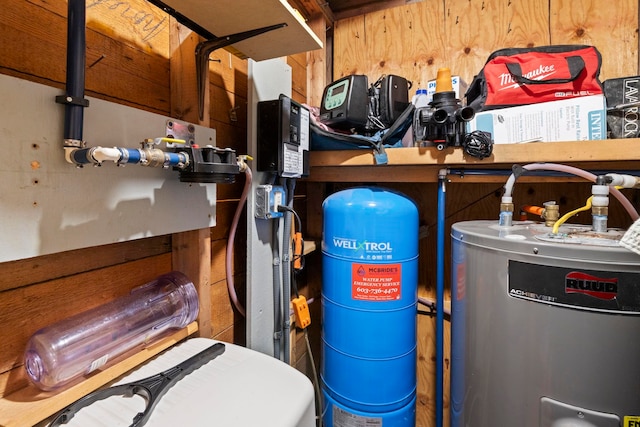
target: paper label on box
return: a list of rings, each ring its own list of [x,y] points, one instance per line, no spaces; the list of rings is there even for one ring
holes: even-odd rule
[[[572,141],[606,139],[606,115],[604,99],[603,95],[596,95],[565,100],[527,105],[480,112],[476,116],[468,125],[468,131],[481,130],[491,133],[495,144],[537,142]]]

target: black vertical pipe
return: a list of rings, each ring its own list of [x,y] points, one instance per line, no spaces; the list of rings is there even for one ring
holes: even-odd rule
[[[88,103],[84,100],[85,80],[86,46],[86,9],[85,0],[68,0],[67,53],[66,92],[64,129],[64,140],[83,141],[83,117],[84,109]]]

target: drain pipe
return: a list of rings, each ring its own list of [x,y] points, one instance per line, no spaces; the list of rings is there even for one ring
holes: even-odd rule
[[[437,228],[436,273],[436,303],[438,308],[436,311],[436,416],[436,427],[443,427],[444,358],[444,284],[445,280],[444,276],[445,270],[444,260],[445,238],[445,223],[446,219],[445,212],[447,169],[441,169],[438,174],[439,181],[438,192]]]
[[[84,110],[89,104],[88,100],[84,99],[86,50],[86,6],[84,0],[68,0],[67,49],[66,95],[56,96],[56,102],[65,105],[64,133],[64,147],[83,147],[83,122]]]

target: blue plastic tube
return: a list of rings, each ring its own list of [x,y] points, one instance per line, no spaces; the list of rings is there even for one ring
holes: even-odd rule
[[[436,289],[436,302],[437,306],[436,315],[436,419],[436,427],[443,427],[443,399],[444,377],[444,274],[445,226],[446,174],[439,174],[437,224]]]

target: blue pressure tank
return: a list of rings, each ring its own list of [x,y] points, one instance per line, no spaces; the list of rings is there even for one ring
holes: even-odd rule
[[[325,427],[353,425],[411,427],[415,425],[416,381],[416,322],[417,306],[418,210],[413,201],[398,192],[374,187],[359,187],[341,191],[330,196],[323,203],[324,216],[322,249],[323,260],[322,315],[323,322],[321,379],[323,392],[323,421]]]

